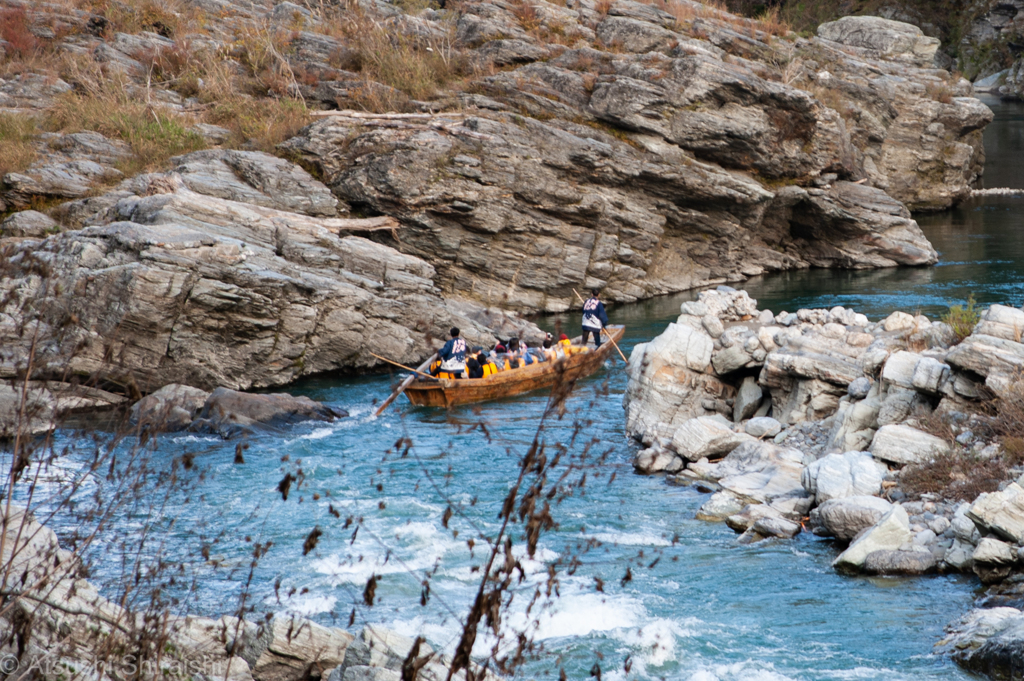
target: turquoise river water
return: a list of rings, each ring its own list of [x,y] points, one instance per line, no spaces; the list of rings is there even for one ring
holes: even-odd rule
[[[584,495],[567,499],[553,511],[560,528],[543,536],[535,559],[523,561],[527,573],[519,603],[546,581],[546,565],[571,552],[582,537],[598,541],[541,616],[536,636],[547,652],[526,666],[525,677],[557,676],[560,663],[571,678],[587,678],[599,652],[605,678],[728,680],[971,679],[933,649],[946,624],[968,610],[975,595],[975,579],[957,576],[892,579],[839,576],[829,566],[837,551],[830,543],[805,533],[795,539],[741,546],[727,527],[693,519],[706,494],[631,472],[636,445],[625,438],[621,402],[626,380],[618,359],[571,396],[566,417],[548,424],[547,441],[569,443],[577,424],[607,460],[592,470]],[[388,394],[392,376],[308,379],[290,390],[349,410],[352,416],[332,424],[301,425],[252,440],[243,465],[233,464],[235,443],[190,435],[163,439],[157,458],[195,452],[208,473],[200,498],[174,511],[182,515],[166,538],[169,553],[192,556],[196,525],[275,543],[255,571],[253,595],[257,610],[292,610],[328,624],[344,626],[370,575],[379,575],[376,606],[358,609],[357,622],[377,622],[451,650],[458,637],[458,622],[475,592],[482,549],[471,551],[464,540],[478,530],[494,532],[497,514],[544,409],[546,396],[535,394],[445,413],[412,407],[403,399],[381,418],[372,418],[372,403]],[[949,213],[919,219],[943,258],[939,267],[867,272],[810,271],[759,278],[745,287],[773,311],[841,304],[878,318],[896,308],[934,315],[973,292],[980,302],[1024,302],[1024,247],[1017,233],[1024,197],[1007,196],[973,201]],[[1024,187],[1024,108],[992,102],[998,120],[986,133],[989,163],[988,186]],[[200,566],[197,609],[207,615],[232,611],[252,545],[226,538],[212,548],[223,567]],[[611,309],[612,322],[629,325],[623,351],[660,333],[689,294]],[[285,502],[276,490],[283,471],[301,466],[305,479]],[[447,498],[464,505],[466,514],[442,525]],[[305,556],[300,549],[313,526],[323,529],[318,545]],[[423,574],[435,570],[428,605],[419,605]],[[413,443],[410,456],[384,455],[401,437]],[[364,518],[358,537],[342,526],[349,515]],[[578,325],[578,316],[541,319],[543,325]],[[114,579],[115,570],[97,562],[96,579]],[[525,618],[521,606],[513,604],[510,625]],[[632,565],[632,581],[620,582],[627,565]],[[470,425],[486,422],[490,438]],[[594,576],[604,579],[603,591],[596,590]]]

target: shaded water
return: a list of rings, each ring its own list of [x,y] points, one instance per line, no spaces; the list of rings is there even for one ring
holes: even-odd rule
[[[548,442],[570,442],[578,420],[586,419],[585,438],[595,437],[608,460],[592,472],[585,496],[571,497],[554,510],[561,527],[544,538],[534,560],[523,559],[529,576],[521,588],[520,603],[546,581],[546,564],[570,553],[582,536],[599,540],[541,620],[538,637],[548,653],[527,666],[527,677],[557,674],[557,659],[572,678],[586,678],[599,651],[605,678],[621,679],[626,658],[633,662],[629,678],[718,679],[968,679],[946,658],[930,654],[945,625],[967,610],[973,600],[975,580],[956,576],[899,579],[842,577],[830,568],[834,546],[803,533],[797,539],[739,546],[728,527],[692,519],[706,496],[690,488],[669,486],[663,478],[634,476],[630,462],[637,447],[624,437],[621,401],[625,380],[621,363],[614,361],[569,399],[569,415],[548,425]],[[483,553],[464,542],[477,530],[494,533],[497,513],[543,412],[545,396],[529,395],[447,413],[413,408],[403,399],[380,419],[371,418],[372,402],[389,393],[390,376],[303,381],[294,391],[352,411],[352,417],[331,425],[308,424],[251,441],[244,465],[234,465],[234,444],[189,435],[164,440],[157,455],[168,460],[185,451],[203,451],[198,463],[211,468],[202,499],[176,509],[183,516],[168,541],[186,546],[190,521],[231,528],[231,534],[275,543],[255,574],[256,608],[275,611],[285,608],[343,627],[369,576],[380,575],[377,606],[360,610],[356,623],[378,622],[451,649],[458,637],[458,620],[472,598]],[[976,200],[949,213],[919,218],[944,260],[938,267],[865,272],[810,271],[759,278],[745,287],[773,311],[844,305],[878,318],[897,308],[935,315],[973,292],[979,302],[1024,302],[1024,247],[1017,235],[1022,197]],[[1022,106],[997,104],[997,122],[987,131],[988,185],[1024,187]],[[198,609],[207,614],[231,611],[248,563],[251,544],[226,540],[214,547],[223,568],[201,567]],[[689,294],[612,309],[611,321],[629,325],[623,351],[660,333]],[[306,481],[285,503],[275,489],[283,472],[301,464]],[[449,501],[463,504],[466,512],[445,529],[441,520]],[[315,525],[324,531],[317,548],[302,556],[303,541]],[[435,571],[428,606],[418,604],[425,572]],[[410,456],[384,455],[401,437],[413,442]],[[357,537],[342,522],[349,515],[365,519]],[[579,318],[568,315],[542,321],[577,327]],[[100,564],[96,578],[114,579],[113,567]],[[468,426],[483,420],[492,439]],[[633,565],[633,581],[620,582],[627,565]],[[604,579],[604,592],[597,590],[594,576]]]

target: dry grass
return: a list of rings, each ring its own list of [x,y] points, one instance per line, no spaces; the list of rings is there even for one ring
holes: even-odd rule
[[[415,36],[399,21],[378,21],[355,6],[342,12],[327,13],[321,17],[321,31],[338,39],[347,47],[337,58],[333,66],[360,73],[366,82],[361,103],[365,109],[380,111],[402,111],[409,107],[408,100],[432,100],[444,91],[464,89],[477,72],[468,55],[455,47],[455,24],[450,22],[442,34],[429,38]]]
[[[0,113],[0,179],[8,173],[21,171],[29,167],[36,157],[36,151],[33,139],[38,132],[36,119],[30,117],[5,113]]]
[[[162,167],[170,157],[205,148],[205,139],[188,128],[193,121],[172,115],[159,107],[154,107],[127,97],[114,95],[101,97],[70,93],[59,98],[47,115],[46,126],[53,131],[67,133],[89,130],[126,142],[133,152],[132,158],[118,164],[118,169],[129,175]]]
[[[232,137],[227,146],[239,146],[243,144],[262,151],[273,152],[278,144],[292,137],[312,121],[308,109],[301,101],[289,99],[255,98],[238,96],[216,103],[204,116],[204,121],[224,127],[232,131]]]
[[[953,91],[947,83],[928,83],[925,88],[925,93],[927,97],[941,103],[946,104],[952,103],[954,95]]]
[[[184,0],[56,0],[55,4],[64,8],[83,11],[100,18],[106,23],[102,25],[103,32],[109,36],[116,32],[133,34],[145,31],[156,33],[165,37],[172,38],[202,31],[207,21],[207,15],[198,5]]]

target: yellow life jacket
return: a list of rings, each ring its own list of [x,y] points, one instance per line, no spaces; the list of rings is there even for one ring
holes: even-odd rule
[[[482,364],[483,374],[483,378],[488,378],[488,377],[497,373],[497,368],[493,362],[489,361]]]

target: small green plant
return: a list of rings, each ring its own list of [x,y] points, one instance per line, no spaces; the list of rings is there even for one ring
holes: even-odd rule
[[[976,302],[972,293],[968,298],[965,305],[955,305],[950,307],[948,312],[941,317],[942,321],[949,325],[952,329],[957,339],[957,343],[961,342],[970,335],[980,318],[980,313],[976,308]]]

